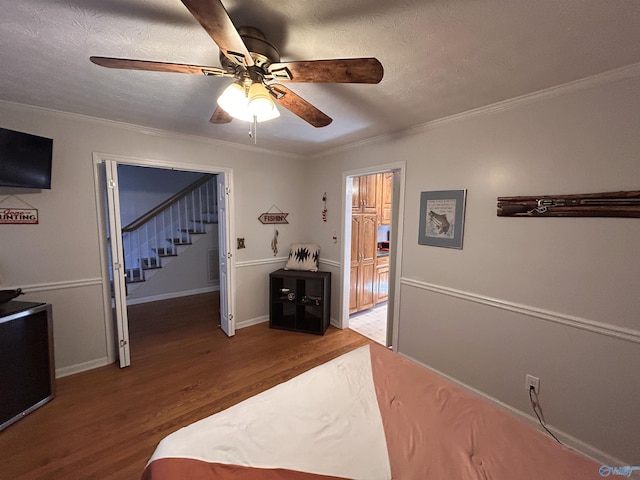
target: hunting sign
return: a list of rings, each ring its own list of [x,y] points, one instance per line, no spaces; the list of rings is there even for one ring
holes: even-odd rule
[[[0,224],[38,224],[38,209],[27,209],[5,208],[0,208]]]

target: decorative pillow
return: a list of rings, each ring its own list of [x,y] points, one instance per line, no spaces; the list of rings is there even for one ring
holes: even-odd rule
[[[317,272],[319,265],[319,253],[320,249],[319,245],[313,244],[292,244],[287,264],[286,263],[285,270],[296,270]]]

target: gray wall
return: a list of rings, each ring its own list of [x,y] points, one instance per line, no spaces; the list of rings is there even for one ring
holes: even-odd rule
[[[594,455],[609,454],[631,465],[640,464],[640,387],[637,370],[640,365],[640,257],[638,250],[640,219],[612,218],[507,218],[495,216],[497,196],[601,192],[638,189],[640,182],[640,78],[634,76],[586,82],[436,123],[399,135],[328,153],[317,161],[309,176],[315,179],[306,201],[312,205],[327,190],[329,222],[310,221],[308,229],[330,261],[340,261],[340,245],[331,244],[332,232],[340,232],[342,172],[406,160],[406,187],[400,288],[399,351],[520,411],[531,413],[525,382],[526,372],[541,377],[541,401],[548,424],[573,438]],[[417,245],[420,193],[424,190],[468,189],[463,250]]]
[[[303,169],[298,158],[253,147],[231,146],[226,143],[156,131],[0,101],[0,126],[53,138],[52,190],[18,192],[18,197],[39,210],[39,225],[0,225],[0,288],[25,288],[25,301],[41,301],[53,304],[56,365],[58,377],[106,364],[114,360],[114,350],[109,338],[113,329],[110,304],[105,296],[109,286],[105,280],[105,266],[101,262],[101,242],[98,217],[100,200],[96,200],[94,153],[185,165],[185,170],[217,167],[233,169],[233,186],[231,197],[235,210],[234,224],[235,235],[245,237],[247,248],[237,252],[232,244],[231,274],[235,281],[239,300],[233,313],[237,324],[264,319],[268,312],[267,294],[268,272],[284,265],[284,259],[273,255],[270,247],[273,228],[259,223],[258,216],[275,204],[289,213],[290,224],[280,228],[280,243],[283,248],[298,240],[303,230]],[[243,301],[246,291],[251,293],[252,302]],[[18,200],[10,199],[8,206],[22,205]],[[235,128],[245,128],[238,123]]]
[[[148,135],[136,129],[0,102],[0,126],[54,138],[53,190],[20,196],[40,210],[39,226],[0,226],[0,276],[2,287],[29,286],[26,299],[53,302],[57,362],[64,374],[107,362],[106,322],[91,153],[96,151],[199,165],[234,167],[236,236],[246,238],[247,249],[234,251],[236,285],[239,298],[236,318],[241,322],[264,318],[268,311],[265,288],[268,272],[283,265],[287,247],[298,240],[320,242],[326,266],[340,276],[342,172],[405,159],[407,167],[400,292],[399,351],[521,411],[530,411],[523,379],[527,372],[541,377],[541,401],[549,424],[599,453],[610,454],[632,465],[640,464],[640,386],[636,371],[640,361],[639,257],[640,220],[607,218],[496,218],[496,196],[574,193],[637,189],[640,182],[640,78],[632,76],[585,84],[433,124],[399,135],[332,152],[307,162],[285,155],[165,134]],[[467,216],[463,251],[417,245],[420,191],[468,188]],[[281,252],[274,258],[270,245],[273,227],[262,225],[255,219],[274,204],[289,213],[290,224],[279,227]],[[320,218],[322,193],[327,192],[327,223]]]

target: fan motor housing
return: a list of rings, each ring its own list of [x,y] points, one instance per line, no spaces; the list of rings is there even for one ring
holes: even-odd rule
[[[240,36],[254,61],[256,67],[265,71],[270,64],[279,62],[280,58],[278,50],[270,43],[266,39],[265,35],[257,28],[248,26],[244,26],[237,29]],[[231,72],[235,72],[237,68],[236,64],[222,53],[220,53],[220,61],[223,68]]]

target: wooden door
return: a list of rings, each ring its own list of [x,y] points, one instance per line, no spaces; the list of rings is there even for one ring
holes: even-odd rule
[[[361,209],[362,213],[373,214],[377,213],[377,174],[360,177],[360,199],[362,207]]]
[[[118,180],[118,163],[113,160],[105,160],[105,177],[107,189],[107,212],[109,225],[111,256],[111,266],[113,274],[113,302],[118,342],[119,364],[121,368],[130,366],[129,328],[126,295],[124,248],[122,244],[122,234]]]
[[[352,177],[352,213],[367,213],[372,214],[377,213],[378,203],[378,199],[377,174],[357,177]]]
[[[360,177],[351,177],[352,187],[352,213],[361,213],[361,208],[360,185]]]
[[[369,215],[357,214],[352,216],[351,253],[350,276],[350,305],[349,312],[352,313],[372,307],[375,302],[376,258],[377,252],[376,246],[377,224],[376,215]]]
[[[380,175],[380,203],[379,201],[380,209],[380,225],[390,225],[391,223],[392,202],[393,180],[393,172],[386,172]]]
[[[350,292],[349,311],[349,315],[358,311],[358,304],[357,306],[358,298],[358,290],[359,270],[359,265],[352,265],[350,268]]]
[[[232,300],[231,296],[232,292],[231,285],[230,273],[228,266],[230,255],[229,249],[230,241],[228,233],[229,229],[227,211],[227,202],[229,190],[226,185],[226,179],[224,174],[218,174],[217,179],[218,231],[219,253],[220,295],[220,325],[222,329],[227,336],[233,336],[235,333],[235,325],[233,321],[233,315],[231,311]]]
[[[375,302],[375,270],[376,266],[375,262],[377,254],[376,242],[377,238],[377,222],[376,215],[362,215],[360,226],[360,247],[361,257],[359,270],[358,299],[358,310],[363,310],[374,306]]]
[[[362,216],[360,215],[352,215],[351,234],[351,250],[350,273],[350,302],[349,313],[353,313],[358,311],[358,302],[359,298],[358,294],[358,290],[360,271],[360,261],[361,257],[360,248],[360,227]]]
[[[376,290],[375,294],[376,298],[376,304],[388,300],[388,288],[389,266],[383,266],[381,267],[377,267],[376,272]]]

